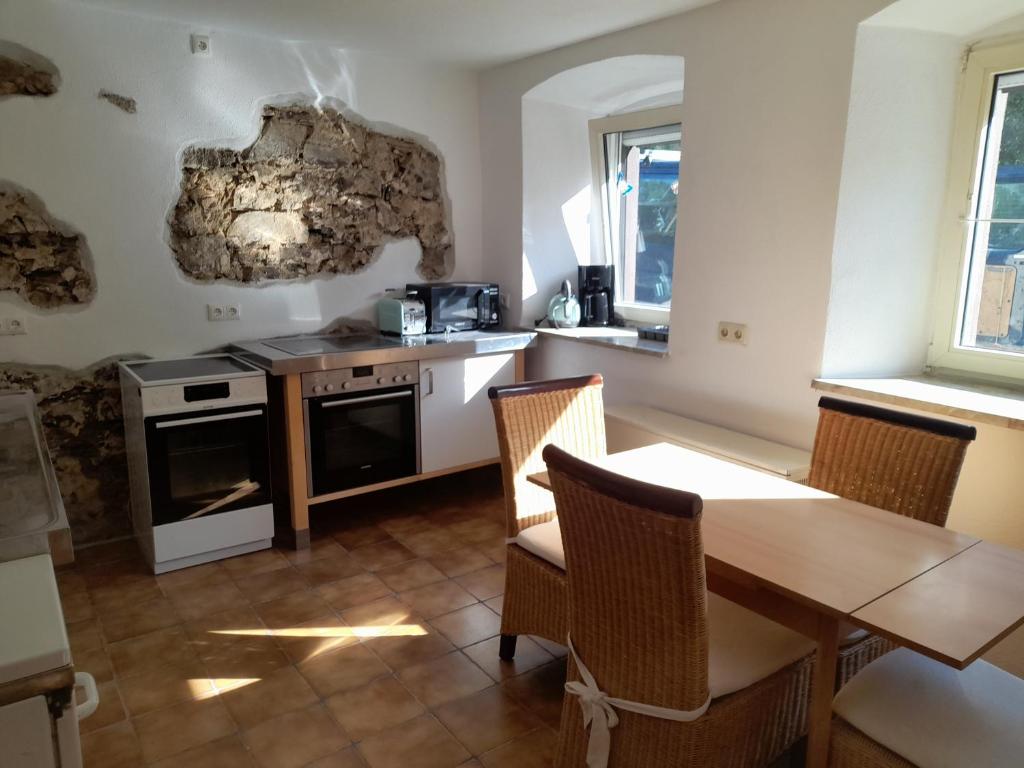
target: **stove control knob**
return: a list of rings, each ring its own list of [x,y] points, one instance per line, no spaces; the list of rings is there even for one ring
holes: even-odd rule
[[[324,388],[326,392],[330,392],[334,391],[335,387],[333,384],[327,383]]]
[[[351,388],[352,384],[350,381],[346,381],[342,383],[342,389],[346,390]]]
[[[406,374],[402,377],[403,381],[407,382],[411,381],[412,377],[410,374]]]
[[[322,389],[320,385],[314,385],[312,388],[313,393],[315,394],[319,393]]]
[[[383,384],[387,381],[386,377],[380,377],[376,380],[378,384]]]
[[[397,383],[402,381],[402,376],[398,375],[397,375],[393,377],[393,382]]]

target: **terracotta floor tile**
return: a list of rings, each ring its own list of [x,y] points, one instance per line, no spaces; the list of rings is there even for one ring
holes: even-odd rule
[[[333,538],[342,546],[348,550],[388,541],[393,537],[383,529],[373,524],[366,524],[333,532]]]
[[[493,598],[503,594],[505,582],[505,567],[501,565],[495,565],[456,577],[454,580],[479,600],[484,600]]]
[[[394,597],[389,596],[342,611],[341,616],[350,626],[388,626],[407,623],[414,614],[411,608]]]
[[[74,669],[91,674],[97,683],[103,683],[113,679],[114,675],[113,668],[106,651],[103,647],[99,647],[73,653]]]
[[[498,634],[500,627],[500,618],[491,610],[482,604],[477,603],[447,614],[442,615],[432,619],[430,623],[444,634],[455,645],[460,648],[474,644]]]
[[[428,714],[407,722],[362,741],[358,746],[358,750],[371,768],[454,768],[471,756],[444,728],[435,718]]]
[[[498,597],[483,601],[484,604],[500,616],[501,616],[503,609],[503,596]]]
[[[121,560],[90,566],[80,566],[79,572],[89,590],[113,586],[127,586],[145,580],[153,579],[152,569],[139,557]]]
[[[476,599],[468,592],[453,581],[447,580],[400,593],[397,597],[418,613],[429,619],[475,603]]]
[[[81,621],[91,619],[95,615],[92,602],[88,593],[83,591],[69,593],[61,596],[60,601],[65,623]]]
[[[112,642],[149,633],[164,628],[178,624],[180,620],[171,602],[162,597],[142,603],[127,605],[115,612],[101,615],[100,622],[106,642]]]
[[[143,764],[143,757],[136,734],[130,721],[126,720],[103,729],[81,735],[84,768],[140,768]]]
[[[474,544],[490,544],[498,541],[503,542],[505,537],[505,528],[499,521],[483,518],[476,518],[467,521],[455,523],[447,526],[448,530],[459,538]]]
[[[291,665],[274,671],[258,681],[229,690],[221,694],[221,698],[240,728],[248,729],[264,721],[291,711],[308,707],[318,702],[317,695],[301,675]]]
[[[461,541],[453,538],[450,532],[438,526],[432,526],[428,528],[424,528],[404,533],[395,534],[396,538],[406,547],[420,557],[428,557],[438,555],[459,545]]]
[[[290,567],[290,563],[275,549],[265,549],[220,561],[221,566],[234,578],[238,578]]]
[[[288,713],[267,721],[242,733],[242,737],[259,765],[263,768],[297,768],[337,752],[351,744],[349,739],[320,704],[309,708]]]
[[[260,678],[290,662],[250,605],[237,608],[187,623],[185,628],[191,646],[203,661],[210,676],[218,686],[232,687],[232,682]]]
[[[491,560],[499,564],[505,564],[507,557],[507,545],[503,540],[482,544],[476,544],[476,548]]]
[[[300,663],[341,647],[360,643],[359,638],[349,626],[334,614],[330,613],[284,629],[274,630],[274,637],[278,644],[293,663]]]
[[[236,734],[198,747],[152,764],[152,768],[254,768],[256,764],[251,754]]]
[[[423,714],[425,709],[394,676],[389,676],[378,679],[366,686],[335,694],[325,701],[327,707],[353,740],[360,741],[379,732]]]
[[[115,585],[93,588],[89,594],[97,613],[104,616],[120,611],[129,606],[150,601],[164,596],[156,579],[151,576],[145,576],[125,585]]]
[[[339,546],[339,553],[326,558],[318,559],[311,562],[295,566],[295,571],[311,586],[316,586],[357,575],[363,572],[363,567],[347,553],[341,551]]]
[[[391,540],[369,545],[350,550],[350,553],[354,560],[368,571],[377,571],[390,566],[416,559],[416,555],[397,541]]]
[[[518,738],[481,756],[481,761],[486,768],[552,768],[557,742],[557,734],[549,728],[541,728]]]
[[[75,550],[75,562],[80,567],[85,567],[127,559],[136,559],[141,556],[136,542],[132,537],[115,541],[83,547]]]
[[[125,720],[127,716],[116,682],[112,681],[97,685],[99,697],[99,705],[94,713],[89,717],[79,722],[80,733],[89,733]],[[83,693],[76,689],[76,697],[79,702],[85,698]]]
[[[77,622],[71,622],[66,625],[71,651],[74,656],[82,651],[103,647],[103,637],[99,622],[95,619],[88,619]]]
[[[311,541],[309,548],[298,550],[282,548],[278,550],[291,564],[296,565],[308,563],[315,560],[339,556],[347,551],[336,541],[329,536],[322,536]]]
[[[532,641],[536,643],[555,658],[562,658],[568,655],[568,648],[564,645],[547,640],[547,639],[535,636],[529,636]]]
[[[480,763],[478,759],[474,758],[462,764],[457,768],[482,768],[482,763]]]
[[[277,629],[295,626],[309,620],[332,612],[331,608],[321,596],[311,591],[304,591],[291,594],[281,598],[254,606],[257,613],[266,625],[273,629]]]
[[[183,666],[155,666],[133,675],[119,679],[122,697],[131,716],[135,717],[161,708],[194,699],[208,698],[217,694],[203,664],[197,660]]]
[[[375,575],[370,573],[361,574],[319,586],[314,590],[319,594],[335,609],[341,611],[371,602],[391,594],[391,589]]]
[[[216,698],[190,701],[152,712],[133,719],[143,754],[148,762],[154,762],[232,734],[237,729],[223,703]]]
[[[552,661],[553,657],[527,636],[521,636],[517,639],[516,652],[513,661],[504,661],[498,656],[500,637],[494,637],[463,649],[465,653],[493,679],[499,682],[507,678],[522,674]]]
[[[492,680],[459,651],[441,657],[408,667],[399,672],[398,676],[404,686],[421,701],[431,708],[449,701],[462,698],[492,685]]]
[[[118,676],[129,676],[155,667],[172,666],[182,666],[195,662],[197,658],[195,651],[189,646],[184,628],[176,626],[137,637],[109,644],[106,651]]]
[[[348,748],[310,763],[306,768],[366,768],[366,764],[362,759],[355,747],[348,747]]]
[[[321,655],[300,664],[296,668],[320,697],[325,697],[340,691],[353,689],[367,684],[376,678],[390,673],[390,668],[368,648],[363,643],[344,647]]]
[[[217,583],[187,584],[164,588],[168,598],[184,621],[190,621],[198,618],[230,609],[246,602],[246,598],[234,583],[229,580]]]
[[[162,588],[173,588],[185,584],[203,584],[220,583],[231,579],[228,573],[219,562],[212,562],[180,569],[159,575],[154,578]]]
[[[424,516],[420,514],[407,514],[405,515],[397,515],[382,519],[376,524],[382,529],[386,531],[392,536],[397,538],[402,534],[406,534],[420,530],[434,528],[433,524]]]
[[[487,567],[492,564],[491,560],[478,550],[471,547],[462,547],[455,549],[450,549],[430,557],[429,561],[449,577],[458,576]]]
[[[515,701],[540,718],[547,726],[557,729],[560,723],[566,673],[565,659],[553,662],[521,675],[508,678],[501,685]]]
[[[393,592],[402,592],[447,579],[445,574],[425,560],[414,560],[377,571],[377,575]]]
[[[85,581],[79,571],[74,567],[62,567],[56,571],[56,578],[59,592],[62,597],[84,591],[87,589]]]
[[[305,581],[292,569],[280,569],[273,571],[239,578],[235,583],[247,600],[252,603],[268,602],[296,592],[305,590],[307,586]]]
[[[494,686],[476,694],[444,704],[435,710],[435,715],[472,754],[482,754],[540,726],[541,722],[533,715],[516,703],[499,687]]]

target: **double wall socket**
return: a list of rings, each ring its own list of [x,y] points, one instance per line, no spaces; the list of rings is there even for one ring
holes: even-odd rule
[[[718,323],[718,339],[723,342],[736,343],[746,345],[748,342],[748,332],[745,324],[722,321]]]
[[[238,304],[207,304],[207,320],[214,321],[239,320],[241,316],[241,306]]]
[[[27,333],[26,320],[22,317],[5,317],[0,319],[0,335],[22,335]]]

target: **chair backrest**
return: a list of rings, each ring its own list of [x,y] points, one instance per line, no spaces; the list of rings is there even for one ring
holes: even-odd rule
[[[827,397],[819,400],[819,417],[808,483],[813,487],[850,499],[944,527],[968,444],[977,437],[974,427]]]
[[[491,388],[488,392],[494,411],[502,469],[508,537],[514,537],[527,527],[554,518],[554,504],[551,493],[526,480],[529,475],[545,471],[542,449],[551,442],[584,458],[595,458],[606,454],[605,426],[602,394],[603,380],[599,374],[546,381],[537,381]]]
[[[708,641],[705,566],[700,527],[702,499],[694,494],[640,482],[609,472],[574,457],[554,446],[543,449],[556,501],[566,560],[570,610],[570,635],[576,651],[603,691],[614,697],[680,710],[693,710],[704,704],[708,696]]]

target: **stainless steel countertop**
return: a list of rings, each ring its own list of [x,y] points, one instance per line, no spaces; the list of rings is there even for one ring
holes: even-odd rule
[[[369,336],[367,345],[363,348],[331,353],[300,355],[290,354],[271,345],[284,339],[269,339],[233,344],[231,350],[233,354],[275,375],[283,375],[346,368],[356,366],[421,360],[445,357],[461,357],[517,351],[536,344],[536,333],[529,331],[494,330],[452,332],[447,340],[444,334],[431,334],[402,337]],[[302,338],[322,338],[314,336]]]

